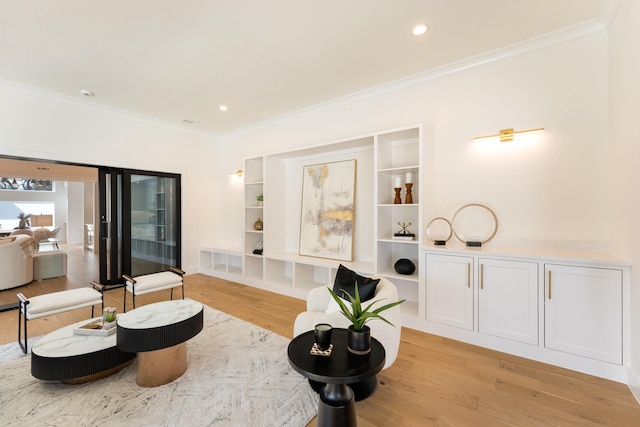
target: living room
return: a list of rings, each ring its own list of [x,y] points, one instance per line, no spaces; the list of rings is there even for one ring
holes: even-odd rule
[[[501,243],[594,250],[614,254],[633,265],[640,262],[639,233],[635,220],[640,202],[636,189],[639,132],[636,125],[638,98],[638,5],[631,1],[619,1],[604,20],[593,20],[550,34],[532,34],[525,41],[413,74],[405,79],[390,79],[368,91],[333,97],[338,99],[309,108],[284,111],[272,120],[256,120],[253,125],[213,132],[155,120],[95,104],[91,100],[62,96],[1,74],[0,99],[4,119],[0,131],[0,154],[8,156],[173,172],[183,176],[183,267],[189,274],[200,273],[200,248],[212,246],[242,248],[245,204],[243,184],[229,174],[244,167],[247,158],[324,145],[414,125],[422,127],[421,225],[438,216],[451,217],[458,207],[474,201],[492,207],[499,219],[499,230],[491,245]],[[629,281],[628,307],[630,338],[624,365],[628,372],[627,384],[639,397],[640,373],[640,316],[637,312],[640,280],[632,268]],[[512,127],[517,130],[545,127],[535,142],[487,145],[478,144],[472,138]],[[381,58],[380,63],[366,62],[368,68],[389,65]],[[339,73],[331,75],[336,86],[340,83]],[[423,246],[431,246],[422,229]],[[186,112],[177,121],[196,113]],[[235,114],[231,105],[226,118]]]

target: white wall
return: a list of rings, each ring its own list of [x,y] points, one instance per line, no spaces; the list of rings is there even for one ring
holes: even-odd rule
[[[634,266],[640,265],[640,201],[640,25],[640,2],[633,0],[621,0],[616,14],[610,26],[609,37],[610,94],[609,99],[610,131],[609,131],[611,167],[611,208],[614,213],[612,223],[613,247],[615,251],[631,260]],[[637,268],[632,268],[631,281],[631,311],[631,346],[632,356],[629,382],[636,397],[640,402],[640,333],[640,310],[640,275]]]
[[[182,174],[183,225],[183,268],[196,268],[198,263],[198,252],[201,242],[215,238],[214,227],[208,225],[215,221],[211,214],[216,209],[217,201],[218,175],[215,170],[217,163],[217,141],[210,137],[142,118],[95,106],[89,102],[67,98],[0,81],[0,154],[52,160],[61,160],[85,164],[122,167],[154,171],[162,171]]]
[[[241,165],[243,157],[327,142],[350,139],[370,132],[423,123],[425,136],[425,175],[432,179],[421,184],[425,221],[440,215],[451,217],[458,207],[471,202],[485,203],[496,211],[500,223],[497,239],[508,243],[532,241],[607,250],[610,239],[610,218],[607,163],[607,35],[604,30],[587,36],[489,63],[352,102],[340,102],[275,124],[224,138],[220,158],[226,164]],[[227,185],[222,188],[222,200],[227,201],[221,216],[219,233],[221,242],[234,242],[241,238],[242,201],[237,186]],[[519,129],[545,127],[544,133],[507,144],[486,144],[472,141],[473,136],[491,134],[508,127]]]

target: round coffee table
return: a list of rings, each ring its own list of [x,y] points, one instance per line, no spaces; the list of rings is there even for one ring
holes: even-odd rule
[[[57,330],[46,335],[33,345],[31,352],[31,373],[36,378],[44,380],[55,380],[72,384],[83,383],[107,376],[124,368],[135,359],[136,354],[122,351],[116,347],[116,334],[108,336],[78,335],[74,334],[73,330],[93,320],[84,320]]]
[[[333,349],[330,356],[318,356],[310,354],[310,350],[315,341],[314,332],[308,331],[294,338],[288,346],[288,355],[289,361],[294,370],[311,380],[326,384],[320,392],[320,398],[317,423],[318,427],[341,426],[356,426],[356,420],[354,394],[348,384],[360,383],[375,378],[376,374],[382,370],[385,362],[385,350],[381,343],[372,337],[371,342],[371,352],[366,355],[354,355],[347,350],[347,337],[348,331],[344,329],[334,329],[332,336]]]
[[[117,347],[123,351],[137,353],[137,384],[144,387],[153,387],[169,383],[180,377],[186,371],[187,363],[187,350],[186,341],[198,334],[203,329],[203,305],[197,301],[189,300],[171,300],[147,305],[137,308],[119,316],[117,322]]]

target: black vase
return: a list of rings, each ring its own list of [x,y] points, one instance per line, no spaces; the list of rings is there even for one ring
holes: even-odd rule
[[[363,326],[361,330],[357,331],[354,328],[352,324],[348,328],[348,340],[347,345],[348,351],[354,354],[361,355],[368,354],[371,350],[371,336],[370,329],[367,325]]]
[[[413,262],[411,260],[407,259],[399,259],[394,265],[394,267],[395,271],[399,274],[405,275],[409,275],[413,274],[415,270],[415,266]]]

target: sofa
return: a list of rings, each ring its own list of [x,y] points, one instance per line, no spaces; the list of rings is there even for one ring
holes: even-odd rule
[[[9,289],[29,283],[33,280],[33,256],[37,250],[37,245],[33,237],[21,234],[19,235],[11,235],[7,237],[0,238],[0,290]]]
[[[319,323],[327,323],[336,328],[347,328],[350,324],[349,320],[339,311],[335,311],[334,304],[330,304],[332,297],[326,285],[309,290],[307,297],[307,311],[300,313],[296,318],[294,324],[294,337],[308,331],[313,330],[315,325]],[[367,324],[371,330],[371,336],[377,339],[385,347],[386,359],[383,369],[390,367],[396,360],[399,348],[401,332],[401,317],[400,306],[394,306],[380,314],[395,326],[390,325],[378,319],[370,320]],[[400,300],[396,286],[386,278],[380,277],[372,300],[362,304],[365,306],[374,301],[380,300],[374,304],[373,308]]]

